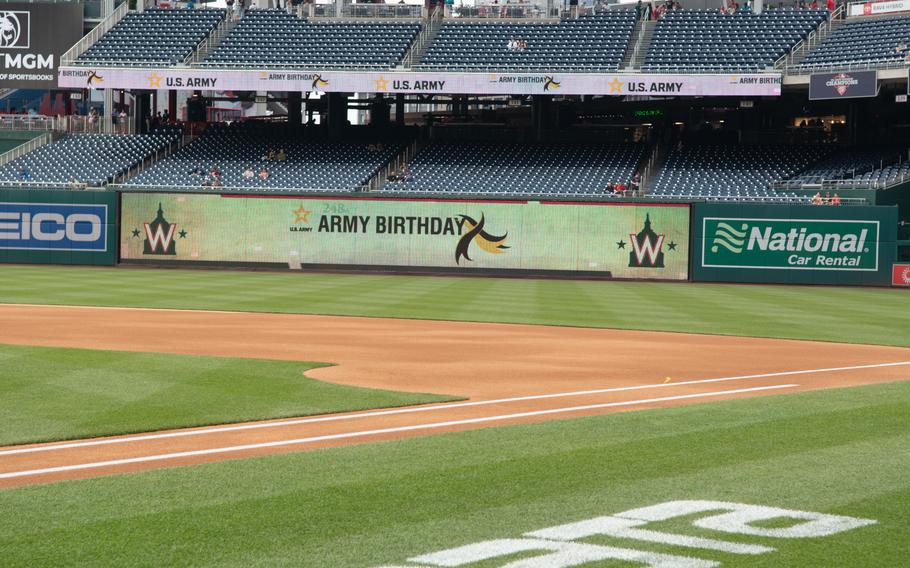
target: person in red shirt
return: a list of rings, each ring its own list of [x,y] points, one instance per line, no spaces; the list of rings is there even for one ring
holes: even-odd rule
[[[832,14],[835,10],[835,0],[827,0],[827,10]]]

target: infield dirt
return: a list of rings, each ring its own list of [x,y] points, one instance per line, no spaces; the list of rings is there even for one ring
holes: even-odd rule
[[[650,408],[735,397],[875,383],[910,378],[910,349],[891,347],[705,335],[523,325],[276,314],[46,306],[0,305],[0,342],[12,344],[329,362],[337,365],[308,372],[315,379],[365,387],[463,396],[473,402],[517,398],[483,405],[449,404],[414,412],[354,413],[327,420],[275,421],[235,428],[203,428],[151,436],[126,436],[101,443],[60,443],[0,449],[0,487],[5,487],[122,472],[414,436],[495,425],[521,423],[639,408]],[[627,390],[576,394],[580,391],[626,388]],[[574,394],[547,398],[522,398],[556,393]],[[606,404],[615,406],[570,410],[574,407]],[[549,413],[507,418],[514,414],[553,411]]]

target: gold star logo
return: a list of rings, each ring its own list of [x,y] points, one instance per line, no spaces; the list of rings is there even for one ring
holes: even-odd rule
[[[490,77],[490,81],[493,82],[498,82],[498,76],[494,74],[491,74]]]
[[[147,77],[149,84],[150,88],[161,88],[161,81],[163,77],[159,76],[155,70],[152,74]]]
[[[384,75],[380,75],[379,79],[374,81],[376,92],[383,92],[388,90],[388,81],[384,77]]]
[[[266,79],[269,77],[269,73],[265,71],[261,71],[260,73],[259,71],[259,78],[262,79]]]
[[[732,75],[731,78],[731,83],[738,83],[738,76],[736,75]]]
[[[293,212],[295,216],[295,224],[304,223],[309,224],[309,217],[312,211],[308,210],[302,205]]]
[[[619,79],[614,77],[613,81],[609,82],[608,84],[610,88],[610,94],[617,93],[622,93],[622,83]]]

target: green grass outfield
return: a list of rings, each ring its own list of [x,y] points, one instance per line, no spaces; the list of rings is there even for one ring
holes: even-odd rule
[[[517,538],[525,532],[678,499],[724,500],[874,519],[878,524],[822,538],[790,539],[728,535],[690,526],[689,519],[658,523],[649,528],[729,541],[767,545],[778,549],[757,557],[605,537],[590,537],[585,542],[716,560],[724,567],[906,567],[910,528],[910,419],[910,381],[890,384],[719,402],[714,404],[625,413],[533,425],[496,428],[401,441],[370,444],[0,491],[0,547],[5,567],[68,566],[113,566],[364,567],[405,564],[409,557],[489,539]],[[470,564],[470,568],[502,566],[501,560]],[[630,566],[616,563],[588,563],[585,567]]]
[[[910,346],[910,293],[893,289],[702,284],[368,275],[57,267],[3,266],[0,270],[0,302],[279,312],[604,327],[805,339]]]
[[[401,393],[337,385],[309,379],[303,375],[307,370],[323,365],[315,363],[37,347],[0,345],[0,445],[97,436],[192,426],[405,405],[453,400],[442,396]]]

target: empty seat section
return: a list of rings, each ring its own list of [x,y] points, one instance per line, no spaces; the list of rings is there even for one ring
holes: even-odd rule
[[[212,188],[216,190],[241,188],[262,191],[330,190],[335,191],[353,190],[363,185],[404,147],[400,142],[385,144],[378,150],[365,143],[302,139],[299,134],[292,134],[281,128],[267,124],[249,123],[211,124],[204,134],[168,158],[157,163],[129,181],[128,185],[152,188],[168,187],[177,189],[204,190],[205,176],[192,176],[194,168],[209,173],[213,167],[220,170],[222,187]],[[277,153],[283,148],[287,157],[283,160],[266,161],[262,159],[270,150]],[[258,175],[263,166],[269,171],[268,179],[261,179]],[[256,175],[252,178],[245,178],[243,174],[248,166]]]
[[[421,68],[429,70],[444,69],[486,71],[611,71],[617,70],[627,50],[635,24],[635,12],[631,10],[612,10],[607,12],[551,23],[473,23],[444,22],[420,63]],[[507,46],[512,39],[526,42],[525,49],[511,49]]]
[[[173,65],[185,61],[193,51],[225,17],[225,11],[214,9],[149,9],[142,12],[130,12],[77,59],[77,63],[94,65]]]
[[[66,184],[73,178],[78,182],[96,186],[111,182],[115,176],[122,175],[146,158],[176,141],[180,131],[172,128],[163,128],[155,133],[146,135],[121,135],[87,134],[71,135],[59,141],[38,148],[0,167],[0,182],[21,182],[20,169],[24,167],[29,173],[27,181],[41,183]]]
[[[410,164],[410,180],[387,183],[382,189],[403,192],[443,192],[483,194],[501,194],[602,195],[607,184],[611,182],[622,182],[628,184],[643,158],[644,146],[631,144],[617,145],[553,143],[549,144],[462,143],[435,143],[430,144],[417,154]]]
[[[826,156],[832,149],[824,146],[795,146],[779,145],[757,146],[731,146],[697,145],[684,147],[671,152],[652,183],[650,195],[657,197],[680,198],[701,198],[717,200],[749,201],[774,201],[805,200],[790,193],[775,191],[769,187],[773,182],[791,177]]]
[[[744,11],[724,15],[716,10],[670,10],[657,24],[642,69],[651,72],[728,72],[761,71],[773,66],[776,60],[788,53],[792,47],[820,25],[827,17],[827,10],[808,10],[779,9],[765,11],[760,14]]]
[[[848,21],[832,33],[799,64],[798,68],[810,68],[844,65],[882,65],[902,63],[909,53],[906,48],[910,38],[910,17],[905,16],[870,21],[862,20]]]
[[[420,29],[420,24],[415,22],[309,22],[283,10],[268,9],[264,10],[249,10],[222,42],[202,63],[208,66],[243,65],[295,65],[319,67],[389,68],[401,61]]]

